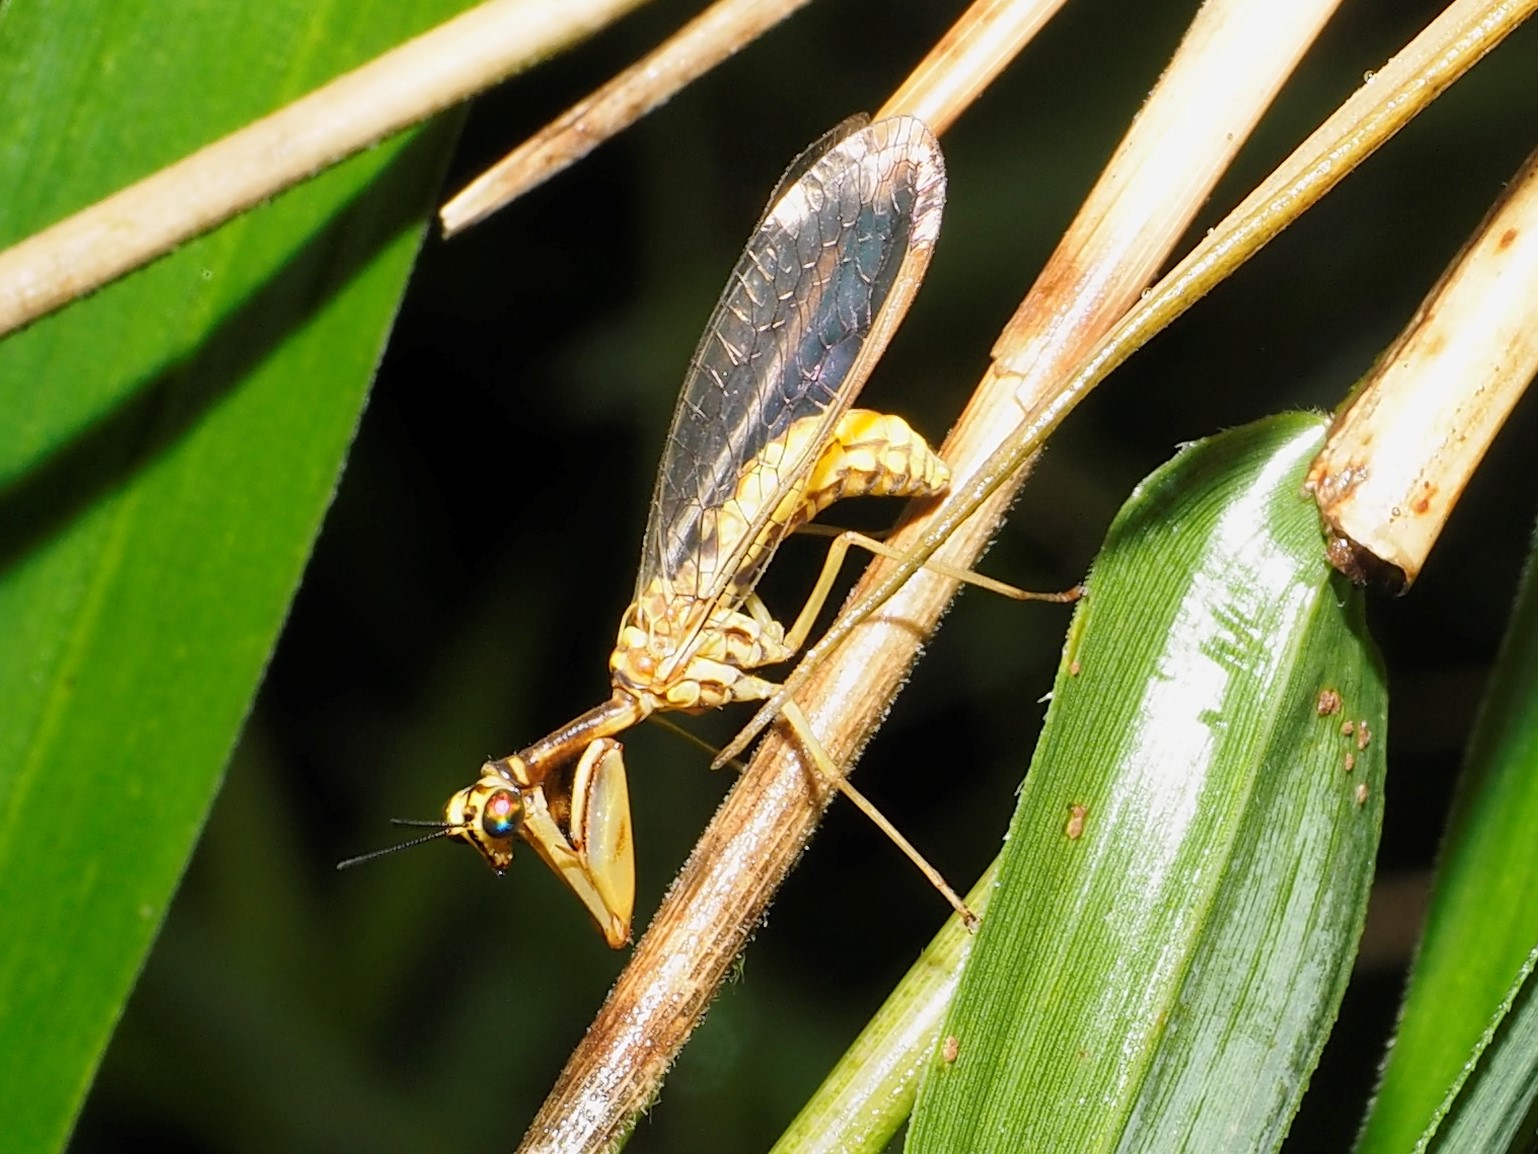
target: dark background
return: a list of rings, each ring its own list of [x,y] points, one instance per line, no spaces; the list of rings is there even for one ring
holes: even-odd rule
[[[337,497],[205,839],[108,1057],[74,1144],[79,1151],[317,1151],[511,1148],[625,958],[604,948],[577,904],[527,852],[500,882],[469,852],[433,845],[338,876],[335,860],[392,841],[388,816],[432,817],[486,756],[507,753],[607,695],[605,660],[632,581],[657,456],[683,369],[723,281],[779,173],[806,143],[852,111],[875,109],[963,8],[930,0],[832,0],[808,9],[593,156],[455,242],[427,241]],[[1260,257],[1113,377],[1064,427],[983,567],[1026,587],[1061,588],[1080,578],[1120,501],[1180,443],[1287,408],[1334,406],[1394,334],[1533,146],[1538,114],[1538,29],[1523,30]],[[865,396],[939,440],[987,363],[987,351],[1175,47],[1196,5],[1082,0],[1063,13],[944,139],[951,184],[943,236],[923,293]],[[1538,431],[1529,405],[1502,435],[1412,595],[1372,610],[1393,690],[1393,752],[1375,919],[1338,1032],[1288,1149],[1342,1149],[1359,1117],[1398,994],[1423,879],[1529,537]],[[634,1139],[632,1151],[765,1150],[930,936],[946,910],[879,834],[838,806]],[[1030,751],[1067,614],[966,594],[864,759],[860,785],[963,888],[996,852]],[[1376,0],[1349,5],[1307,59],[1192,230],[1209,227],[1440,6]],[[506,85],[474,106],[447,186],[450,190],[658,41],[698,6],[660,2],[574,52]],[[627,740],[640,870],[639,929],[729,783],[678,738],[646,726]],[[792,616],[821,557],[817,543],[792,542],[762,587],[769,605]],[[690,724],[717,742],[747,715],[740,711]],[[879,525],[896,511],[876,504],[839,514],[840,522]]]

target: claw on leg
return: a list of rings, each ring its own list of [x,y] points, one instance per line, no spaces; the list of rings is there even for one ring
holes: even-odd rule
[[[610,946],[619,949],[630,942],[635,880],[632,831],[627,779],[620,742],[600,737],[585,749],[573,773],[569,799],[557,799],[557,806],[566,811],[564,823],[557,820],[541,784],[525,794],[526,814],[520,834],[580,899]]]
[[[624,928],[621,944],[629,940],[635,893],[632,827],[627,778],[620,743],[611,739],[597,739],[584,753],[574,776],[570,828],[572,844],[612,921]]]

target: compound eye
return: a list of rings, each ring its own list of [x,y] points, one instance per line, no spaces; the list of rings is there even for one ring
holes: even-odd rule
[[[522,820],[522,805],[520,797],[513,790],[501,789],[492,793],[487,797],[481,819],[482,830],[490,838],[503,841],[513,836]]]

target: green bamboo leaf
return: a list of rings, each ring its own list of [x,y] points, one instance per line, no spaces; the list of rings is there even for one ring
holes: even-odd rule
[[[1381,673],[1363,626],[1361,600],[1323,562],[1316,512],[1301,493],[1302,475],[1323,434],[1318,418],[1290,415],[1253,425],[1192,446],[1142,484],[1114,523],[1070,634],[1045,727],[1011,827],[996,893],[943,1032],[959,1040],[954,1062],[935,1058],[922,1089],[909,1141],[913,1151],[1251,1150],[1276,1148],[1284,1135],[1339,1005],[1364,916],[1381,813],[1386,703]]]
[[[42,1151],[61,1147],[197,836],[330,498],[421,234],[448,137],[446,126],[375,150],[0,345],[0,871],[0,1130],[9,1148]],[[10,82],[0,93],[0,243],[11,243],[263,114],[463,6],[448,0],[369,4],[284,0],[178,7],[173,14],[149,0],[15,1],[0,8],[0,33]]]
[[[1538,944],[1538,842],[1532,831],[1538,823],[1538,576],[1531,556],[1469,751],[1468,762],[1441,858],[1431,907],[1395,1039],[1357,1149],[1364,1153],[1412,1149],[1502,1149],[1500,1145],[1465,1144],[1463,1138],[1478,1121],[1495,1124],[1488,1102],[1505,1097],[1496,1087],[1531,1080],[1538,1071],[1538,1038],[1534,1034],[1531,989],[1514,1000],[1513,991]],[[1513,1002],[1524,1007],[1517,1021],[1492,1031]],[[1451,1108],[1455,1133],[1439,1135],[1439,1126]],[[1506,1108],[1520,1116],[1531,1104],[1525,1105],[1506,1097]]]

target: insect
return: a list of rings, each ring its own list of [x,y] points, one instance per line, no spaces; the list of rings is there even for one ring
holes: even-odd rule
[[[578,897],[612,947],[628,943],[634,900],[634,872],[628,787],[621,746],[613,737],[658,711],[697,712],[772,695],[777,686],[754,671],[790,659],[806,639],[848,544],[837,540],[809,601],[788,629],[769,612],[753,589],[782,540],[840,498],[864,495],[922,497],[944,490],[950,470],[902,419],[850,407],[912,300],[937,238],[946,185],[942,153],[926,125],[908,116],[877,121],[848,120],[808,149],[787,172],[728,281],[689,366],[657,475],[633,600],[623,617],[610,661],[611,698],[513,755],[484,763],[477,782],[453,795],[435,834],[469,843],[499,873],[510,866],[515,839],[522,837]]]

